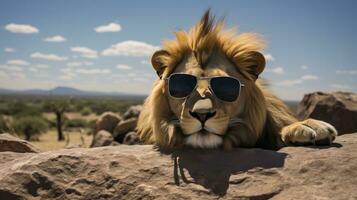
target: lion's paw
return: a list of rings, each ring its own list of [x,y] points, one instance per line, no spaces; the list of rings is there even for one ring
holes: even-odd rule
[[[328,145],[332,143],[337,135],[337,131],[331,124],[318,120],[310,119],[301,122],[297,122],[287,126],[283,128],[281,132],[282,138],[285,144],[290,145]]]

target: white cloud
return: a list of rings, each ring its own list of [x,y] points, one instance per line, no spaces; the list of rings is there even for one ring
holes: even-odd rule
[[[0,65],[0,69],[11,71],[15,71],[18,72],[23,71],[23,68],[19,66],[14,66],[4,65]]]
[[[302,65],[301,68],[303,70],[307,70],[309,67],[306,65]]]
[[[118,69],[123,70],[131,70],[132,68],[133,67],[123,64],[119,64],[115,67]]]
[[[68,65],[66,66],[71,67],[75,67],[82,66],[82,63],[80,62],[71,62],[66,64]]]
[[[38,64],[34,66],[37,68],[44,69],[46,69],[48,68],[48,65],[42,64]]]
[[[68,65],[66,66],[71,67],[77,67],[85,65],[86,66],[90,66],[94,64],[91,62],[70,62],[66,64]]]
[[[26,75],[24,73],[20,72],[14,72],[9,75],[16,79],[22,79],[26,78]]]
[[[282,75],[286,73],[285,72],[284,68],[280,67],[278,67],[274,68],[268,69],[265,71],[270,72],[278,75]]]
[[[102,55],[107,56],[134,56],[138,57],[143,56],[148,56],[152,54],[161,47],[157,46],[154,46],[144,42],[128,40],[128,41],[121,42],[113,45],[109,48],[105,49],[102,51]]]
[[[99,33],[110,32],[118,32],[122,29],[120,24],[114,23],[109,23],[109,24],[96,27],[95,30],[95,31]]]
[[[311,75],[307,74],[309,75],[304,75],[300,78],[303,80],[318,80],[319,78],[320,77],[313,75]]]
[[[138,75],[135,73],[130,73],[126,76],[131,77],[136,77]]]
[[[141,60],[140,63],[146,65],[151,65],[151,63],[149,61],[145,60]]]
[[[30,57],[32,58],[41,59],[53,61],[63,61],[68,59],[67,57],[63,57],[53,54],[46,54],[38,52],[36,52],[32,54],[31,55]]]
[[[17,60],[8,60],[7,63],[9,65],[13,65],[26,66],[30,64],[26,61],[22,60],[15,59]]]
[[[276,85],[287,86],[295,86],[293,85],[301,84],[302,82],[302,80],[301,79],[298,79],[294,80],[287,80],[281,81],[276,83]]]
[[[44,41],[49,42],[65,42],[67,39],[60,35],[56,35],[54,36],[45,38]]]
[[[357,75],[357,70],[337,70],[336,72],[337,74],[348,75]]]
[[[4,51],[9,53],[17,51],[13,48],[5,48]]]
[[[91,62],[85,62],[87,61],[81,63],[85,64],[83,65],[90,66],[94,64],[95,63]]]
[[[86,58],[97,58],[98,56],[98,52],[95,50],[85,47],[71,47],[71,51],[77,53],[81,54],[79,55]]]
[[[264,54],[265,59],[268,61],[273,61],[276,59],[270,54]]]
[[[28,70],[32,72],[38,72],[39,71],[38,68],[32,67],[31,66]]]
[[[348,90],[352,89],[352,87],[348,85],[338,84],[331,84],[330,87],[335,89],[342,90]]]
[[[77,69],[76,72],[80,74],[94,75],[97,74],[107,74],[111,72],[109,69],[85,69],[81,68],[83,69]]]
[[[58,78],[58,79],[63,80],[69,80],[73,79],[73,77],[69,75],[65,74],[66,75],[60,75]]]
[[[134,81],[143,82],[148,82],[149,80],[149,79],[141,77],[138,77],[133,79]]]
[[[10,23],[11,24],[7,24],[5,27],[6,30],[11,32],[14,33],[30,34],[37,33],[40,31],[35,27],[31,25],[24,24],[20,24]]]
[[[304,75],[298,79],[292,80],[285,80],[277,82],[275,82],[275,85],[288,86],[288,87],[300,84],[304,82],[304,81],[311,80],[318,80],[319,78],[318,76],[312,75]]]
[[[69,67],[65,68],[62,68],[60,71],[64,73],[68,73],[73,72],[73,69]]]

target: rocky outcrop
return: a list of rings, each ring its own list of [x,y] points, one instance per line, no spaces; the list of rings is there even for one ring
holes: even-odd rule
[[[31,152],[36,153],[41,151],[32,145],[27,141],[13,136],[7,133],[2,133],[4,134],[0,134],[0,152],[8,151],[22,153]]]
[[[337,137],[332,147],[287,147],[276,152],[262,149],[235,149],[229,152],[217,150],[184,150],[175,152],[171,155],[161,154],[150,145],[124,145],[86,149],[81,148],[60,150],[36,154],[30,153],[23,154],[8,152],[0,152],[0,199],[10,200],[15,199],[152,199],[279,199],[287,200],[292,199],[300,200],[311,199],[357,199],[357,193],[357,134],[350,134]]]
[[[95,133],[99,132],[100,130],[104,130],[110,132],[111,134],[114,130],[114,129],[116,126],[122,119],[119,115],[112,112],[104,112],[99,118],[96,123],[95,129]]]
[[[132,131],[132,132],[127,133],[124,138],[123,140],[123,144],[132,145],[137,144],[141,144],[141,142],[138,135],[137,134],[137,133]]]
[[[101,130],[95,135],[90,146],[91,147],[99,147],[106,146],[115,145],[118,143],[116,142],[115,142],[113,137],[112,134],[104,130]]]
[[[117,141],[121,143],[122,143],[127,133],[134,131],[136,127],[137,123],[137,118],[131,118],[124,121],[121,121],[115,128],[113,132],[113,136],[115,139]]]
[[[129,107],[127,111],[125,112],[123,116],[125,120],[127,119],[134,118],[138,118],[143,107],[142,105],[137,105]]]
[[[137,136],[135,132],[134,133],[137,123],[137,119],[142,109],[142,105],[136,105],[128,108],[128,110],[124,113],[124,117],[122,119],[119,115],[109,112],[103,113],[96,123],[95,133],[93,138],[91,147],[109,146],[107,145],[108,142],[103,143],[103,140],[108,140],[109,138],[108,133],[110,133],[112,138],[114,142],[110,143],[109,145],[126,144],[131,145],[136,144],[140,144]],[[97,136],[96,134],[100,132],[102,130],[106,130],[106,135],[104,138],[103,135]],[[127,138],[126,137],[127,133],[131,133]]]
[[[298,107],[298,117],[301,119],[312,118],[322,120],[334,125],[337,130],[340,134],[352,133],[357,131],[357,93],[343,92],[326,93],[322,92],[313,92],[315,93],[306,94],[303,99],[300,103]]]

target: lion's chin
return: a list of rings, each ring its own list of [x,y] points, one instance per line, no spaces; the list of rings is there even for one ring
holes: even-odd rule
[[[216,148],[220,145],[221,145],[223,141],[222,137],[219,136],[215,134],[209,133],[203,133],[199,132],[188,136],[185,140],[185,144],[197,148]]]

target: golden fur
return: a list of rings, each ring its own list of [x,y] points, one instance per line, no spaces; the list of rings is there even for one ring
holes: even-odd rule
[[[171,148],[180,147],[186,144],[194,144],[195,147],[210,148],[222,147],[226,149],[239,146],[248,147],[256,146],[270,148],[277,148],[289,143],[284,135],[294,138],[294,127],[305,130],[307,126],[299,121],[291,114],[286,105],[269,91],[263,81],[257,78],[265,66],[265,60],[261,53],[265,45],[260,36],[254,33],[244,33],[237,35],[232,29],[224,31],[222,19],[215,23],[208,10],[199,23],[192,28],[189,32],[181,31],[175,33],[176,40],[165,41],[162,50],[155,53],[152,58],[152,63],[160,78],[155,81],[152,92],[145,101],[143,110],[139,117],[137,129],[140,139],[146,143],[156,144],[162,148]],[[201,133],[192,134],[189,130],[198,131],[193,127],[197,126],[197,121],[187,115],[190,105],[198,100],[193,97],[189,100],[174,100],[169,96],[164,78],[175,72],[182,72],[200,76],[211,76],[215,75],[234,76],[244,82],[245,86],[242,90],[239,100],[233,103],[216,103],[217,116],[206,124],[212,123],[210,129],[218,129],[215,134],[208,133],[207,137]],[[228,119],[236,116],[243,120],[242,124],[231,127],[227,127]],[[211,93],[205,90],[205,86],[198,86],[197,96]],[[170,121],[174,118],[181,119],[181,128],[176,126]],[[296,142],[312,142],[302,133],[306,138]],[[217,102],[215,97],[211,95],[212,102]],[[334,129],[330,139],[337,134]],[[321,125],[321,129],[328,128]],[[289,124],[293,126],[286,128]],[[198,89],[202,88],[202,92]]]

